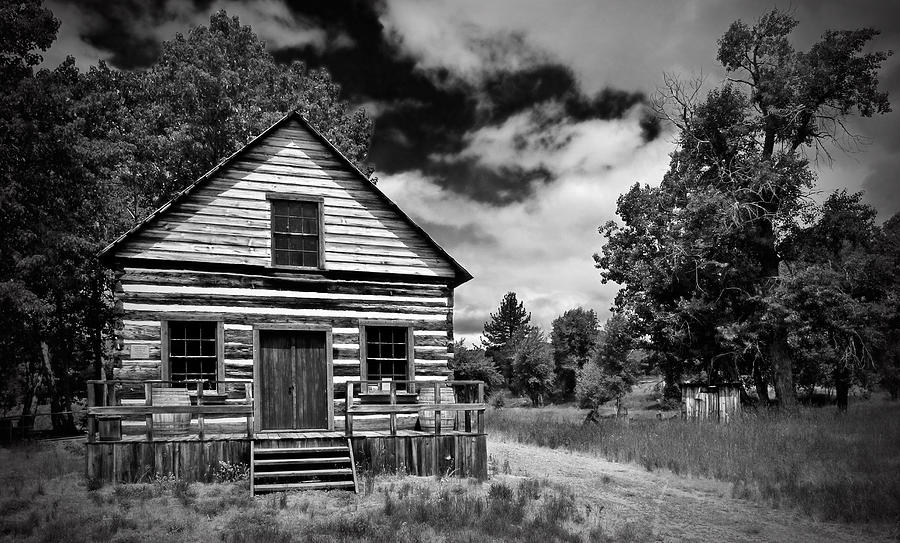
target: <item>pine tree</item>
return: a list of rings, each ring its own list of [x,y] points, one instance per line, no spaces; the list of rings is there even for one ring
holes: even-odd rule
[[[511,364],[516,345],[528,331],[530,327],[531,314],[525,310],[523,303],[518,300],[515,292],[508,292],[503,298],[496,313],[490,313],[490,320],[484,323],[484,330],[482,339],[487,355],[493,359],[507,383],[511,381],[512,368]]]

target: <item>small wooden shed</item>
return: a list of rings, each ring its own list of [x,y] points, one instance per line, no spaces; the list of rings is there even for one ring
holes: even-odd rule
[[[724,383],[712,384],[704,382],[682,382],[680,386],[682,395],[682,409],[683,419],[711,420],[719,422],[728,422],[740,413],[740,397],[741,383]]]

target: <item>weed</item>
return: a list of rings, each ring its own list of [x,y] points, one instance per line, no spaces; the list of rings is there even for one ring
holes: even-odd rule
[[[213,481],[219,483],[226,483],[246,480],[249,479],[249,465],[244,463],[236,463],[220,461],[213,472]]]

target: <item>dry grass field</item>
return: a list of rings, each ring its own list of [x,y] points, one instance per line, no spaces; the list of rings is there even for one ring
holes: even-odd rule
[[[852,523],[900,523],[900,404],[879,397],[853,403],[846,414],[838,414],[833,407],[814,408],[806,407],[791,415],[765,411],[744,412],[740,420],[730,424],[705,423],[641,416],[630,420],[602,419],[599,424],[583,425],[584,412],[570,407],[553,407],[545,409],[505,408],[490,412],[487,419],[492,437],[549,448],[583,452],[606,460],[637,465],[648,471],[663,470],[674,475],[710,478],[729,483],[733,497],[753,500],[771,507],[795,510],[816,519]]]
[[[900,406],[878,399],[854,404],[846,415],[835,416],[833,409],[805,409],[793,416],[754,413],[731,425],[698,424],[643,416],[629,421],[605,420],[597,426],[582,427],[583,412],[570,407],[529,408],[509,407],[488,412],[490,481],[391,476],[361,479],[360,493],[312,492],[249,497],[246,480],[228,481],[234,473],[223,472],[221,484],[192,484],[165,478],[141,484],[94,487],[83,477],[83,443],[76,441],[35,443],[0,450],[0,541],[117,541],[215,541],[219,542],[360,541],[410,542],[553,541],[891,541],[900,535]]]

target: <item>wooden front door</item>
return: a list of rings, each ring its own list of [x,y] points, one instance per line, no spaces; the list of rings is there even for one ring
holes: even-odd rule
[[[258,380],[259,430],[329,429],[329,390],[328,359],[326,351],[326,332],[299,330],[259,330],[259,359],[257,363]]]

